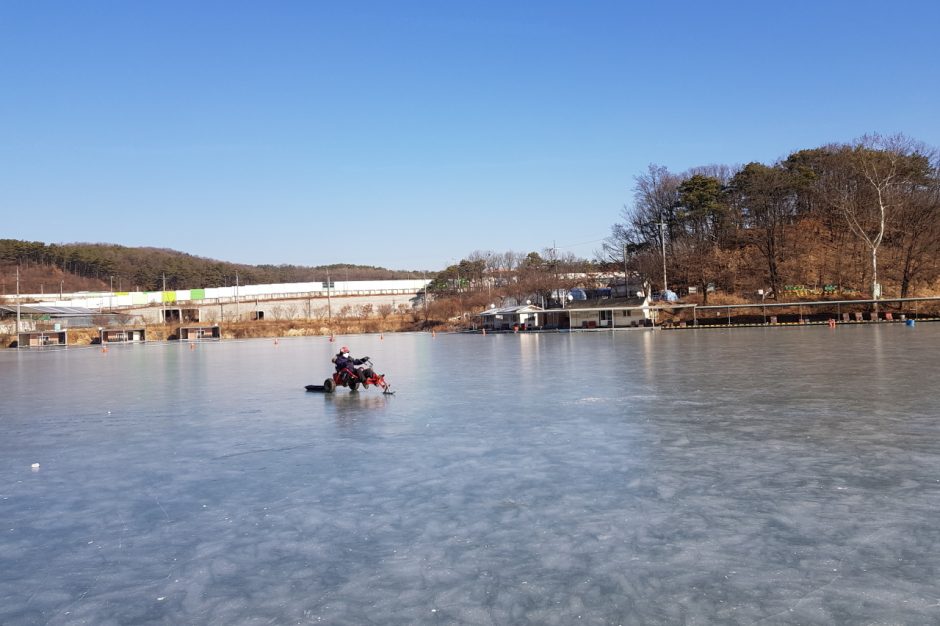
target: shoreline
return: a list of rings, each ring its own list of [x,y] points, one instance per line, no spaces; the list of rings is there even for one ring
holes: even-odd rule
[[[333,323],[332,328],[321,320],[263,321],[242,321],[223,324],[210,323],[185,325],[149,324],[133,326],[144,331],[146,339],[139,341],[116,341],[101,343],[101,329],[115,330],[130,329],[130,326],[84,327],[55,329],[51,327],[19,332],[42,333],[66,333],[66,344],[31,346],[22,349],[58,349],[72,347],[101,347],[153,343],[188,343],[256,339],[274,339],[302,337],[329,337],[338,335],[389,334],[416,332],[454,332],[472,334],[530,334],[665,330],[669,331],[756,328],[785,328],[827,326],[831,328],[855,326],[908,325],[940,321],[940,316],[930,315],[899,319],[817,319],[806,316],[796,321],[750,321],[748,316],[700,319],[693,323],[669,321],[651,326],[630,327],[562,328],[536,328],[524,330],[497,330],[458,326],[437,321],[413,321],[401,319],[385,319],[343,320]],[[219,328],[219,336],[214,338],[182,339],[178,336],[181,326],[215,327]],[[0,337],[0,349],[18,349],[16,333],[2,333]]]
[[[318,320],[268,321],[244,321],[221,324],[210,323],[196,324],[146,324],[130,326],[115,326],[62,328],[58,330],[51,327],[19,332],[40,333],[67,333],[66,344],[26,347],[22,349],[57,349],[71,347],[104,347],[112,345],[124,345],[173,342],[186,343],[250,339],[274,339],[298,337],[327,337],[339,335],[414,332],[443,332],[455,329],[435,321],[421,322],[392,319],[384,320],[371,319],[367,320],[346,320],[334,323],[332,328]],[[128,341],[101,342],[100,335],[103,329],[114,331],[131,328],[144,330],[146,340]],[[220,331],[218,339],[179,339],[179,328],[187,326],[218,327]],[[18,349],[16,333],[2,333],[0,339],[2,349]]]

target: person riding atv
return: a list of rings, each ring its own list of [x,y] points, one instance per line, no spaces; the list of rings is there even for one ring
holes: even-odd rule
[[[336,367],[336,371],[347,381],[355,376],[359,382],[364,382],[373,376],[374,372],[369,368],[358,367],[370,361],[368,356],[357,359],[351,358],[348,346],[342,346],[338,354],[332,360]]]
[[[335,373],[324,381],[324,385],[306,385],[307,391],[319,391],[327,393],[331,393],[341,386],[348,387],[350,391],[357,391],[360,385],[366,389],[372,386],[381,388],[386,396],[395,393],[389,389],[389,385],[385,380],[384,374],[376,374],[368,356],[358,359],[351,358],[348,347],[343,346],[340,351],[332,360],[336,367]]]

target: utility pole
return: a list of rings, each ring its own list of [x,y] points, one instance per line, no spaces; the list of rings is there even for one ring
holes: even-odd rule
[[[331,301],[331,280],[329,270],[327,273],[327,284],[328,306],[328,325],[332,334],[332,324]]]
[[[624,274],[624,283],[625,297],[629,297],[629,294],[627,292],[627,279],[628,275],[627,264],[627,246],[625,243],[623,246],[623,252]]]
[[[238,293],[239,289],[239,279],[237,269],[235,275],[236,279],[235,292],[235,321],[239,321]]]
[[[20,319],[20,308],[19,285],[19,266],[17,266],[16,273],[16,291],[17,307],[16,326],[17,342],[17,346],[19,346]]]
[[[554,277],[554,281],[553,290],[555,298],[561,303],[561,307],[564,308],[565,304],[565,297],[561,295],[559,287],[558,274],[558,270],[557,249],[555,240],[553,240],[552,255],[552,262]]]
[[[165,302],[166,282],[165,271],[162,275],[162,283],[163,291],[161,294],[161,324],[166,324],[166,319]]]
[[[663,295],[667,290],[666,260],[665,247],[665,227],[666,225],[661,216],[660,222],[658,224],[660,228],[661,240],[662,251],[663,269]]]

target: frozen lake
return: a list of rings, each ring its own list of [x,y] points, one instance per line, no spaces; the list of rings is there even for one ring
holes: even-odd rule
[[[0,624],[712,624],[939,623],[940,611],[940,407],[937,377],[940,324],[875,326],[519,335],[401,335],[244,341],[189,346],[164,344],[43,352],[4,350],[0,361]],[[333,395],[305,393],[303,385],[323,382],[339,342],[351,345],[354,356],[370,355],[397,394],[340,389]]]

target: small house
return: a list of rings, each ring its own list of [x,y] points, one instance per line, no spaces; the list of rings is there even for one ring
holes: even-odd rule
[[[143,343],[146,339],[146,330],[143,326],[138,328],[103,328],[99,329],[100,344],[135,343]]]
[[[67,347],[67,330],[56,329],[58,330],[39,330],[23,331],[18,334],[17,343],[17,348],[46,348]]]

